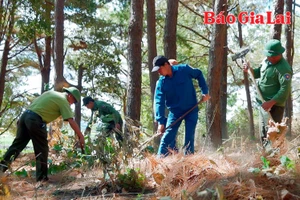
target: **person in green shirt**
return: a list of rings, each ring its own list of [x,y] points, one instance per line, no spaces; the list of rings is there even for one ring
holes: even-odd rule
[[[265,46],[264,54],[266,57],[258,67],[254,69],[250,67],[249,63],[247,62],[244,63],[244,71],[247,72],[249,68],[254,75],[254,79],[259,79],[257,84],[262,96],[263,101],[259,98],[257,98],[259,104],[261,105],[260,110],[260,131],[262,144],[265,146],[268,142],[266,140],[267,136],[268,124],[269,117],[267,112],[269,112],[272,117],[274,121],[280,123],[282,120],[284,112],[285,104],[291,91],[292,69],[288,62],[283,58],[282,54],[285,50],[280,41],[276,39],[271,39]]]
[[[98,100],[94,100],[92,97],[88,96],[83,98],[83,106],[86,106],[87,108],[92,110],[91,118],[90,122],[92,122],[94,113],[96,113],[96,116],[99,117],[104,126],[103,130],[107,136],[108,135],[113,132],[114,133],[115,133],[116,138],[120,144],[123,141],[122,132],[123,121],[119,112],[111,105],[103,101]]]
[[[12,144],[4,155],[0,165],[1,172],[5,172],[8,168],[9,164],[18,157],[21,152],[27,145],[30,140],[32,140],[36,161],[36,181],[48,181],[48,164],[47,166],[49,148],[48,145],[46,124],[61,116],[64,121],[68,121],[71,127],[77,135],[82,149],[83,149],[85,143],[83,134],[82,134],[78,125],[73,118],[74,116],[70,106],[72,104],[80,101],[81,97],[79,90],[73,86],[68,88],[63,88],[63,92],[51,91],[45,92],[33,101],[32,103],[22,115],[18,121],[16,137]]]

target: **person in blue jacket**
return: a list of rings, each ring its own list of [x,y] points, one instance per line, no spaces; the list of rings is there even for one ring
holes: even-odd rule
[[[201,70],[193,68],[186,64],[176,64],[172,66],[167,58],[163,56],[156,56],[153,60],[153,67],[152,72],[157,72],[161,75],[156,85],[154,101],[155,114],[155,118],[158,123],[158,128],[157,132],[162,134],[160,145],[158,151],[158,156],[164,156],[168,155],[169,149],[177,151],[176,142],[176,136],[182,120],[185,120],[185,143],[184,141],[185,154],[194,154],[194,144],[195,130],[198,118],[198,106],[194,109],[182,119],[166,130],[165,127],[167,127],[174,122],[197,104],[197,100],[195,88],[193,84],[193,79],[197,80],[202,92],[202,101],[207,101],[210,97],[208,93],[208,88],[204,77]],[[165,106],[170,111],[166,120],[165,116]]]

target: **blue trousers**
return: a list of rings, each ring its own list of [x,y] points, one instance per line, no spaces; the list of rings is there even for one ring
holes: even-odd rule
[[[198,116],[198,108],[196,108],[192,111],[181,120],[179,121],[171,127],[166,130],[161,139],[160,145],[158,151],[158,155],[167,155],[168,153],[168,149],[171,149],[177,151],[176,142],[176,137],[177,133],[182,121],[185,120],[185,143],[184,141],[185,154],[193,154],[194,152],[194,147],[195,129],[197,124]],[[169,113],[166,126],[167,127],[183,115],[185,113],[175,113],[169,112]]]

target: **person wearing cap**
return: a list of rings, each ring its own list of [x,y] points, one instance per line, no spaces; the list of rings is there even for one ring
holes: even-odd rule
[[[61,116],[64,121],[68,121],[71,127],[75,132],[78,137],[82,150],[84,147],[84,138],[77,123],[73,120],[74,115],[71,109],[70,105],[81,100],[81,96],[79,90],[74,87],[63,88],[63,92],[51,91],[46,91],[33,101],[31,105],[22,114],[18,122],[16,136],[12,144],[4,155],[0,165],[1,172],[5,172],[8,168],[9,164],[18,157],[21,152],[27,145],[30,140],[32,140],[36,162],[36,181],[48,181],[48,164],[47,166],[48,158],[48,154],[49,150],[47,136],[47,129],[46,124],[51,122]]]
[[[85,106],[92,111],[89,125],[93,120],[93,116],[96,111],[96,116],[100,118],[101,121],[104,125],[103,130],[107,136],[111,133],[115,133],[116,138],[121,145],[122,140],[123,142],[122,131],[123,121],[121,116],[119,112],[111,105],[103,101],[98,100],[94,100],[92,97],[88,96],[83,98],[83,106]]]
[[[267,136],[268,122],[268,116],[267,112],[271,112],[270,113],[274,121],[280,123],[282,120],[284,112],[285,104],[291,91],[292,69],[288,62],[283,58],[282,54],[285,50],[280,41],[276,39],[272,39],[266,43],[264,51],[264,55],[267,57],[260,64],[257,68],[251,68],[248,62],[244,62],[244,71],[246,72],[250,69],[254,75],[254,79],[259,79],[257,84],[260,91],[262,95],[264,102],[262,102],[259,97],[257,100],[260,105],[260,127],[261,141],[263,146],[265,146],[269,143],[266,140]]]
[[[156,56],[153,60],[153,67],[152,72],[157,72],[161,75],[156,85],[154,100],[155,114],[155,118],[158,123],[158,128],[157,132],[162,134],[160,145],[158,151],[158,156],[167,156],[170,150],[168,149],[177,151],[176,142],[176,136],[182,120],[185,120],[185,143],[184,141],[185,154],[194,154],[194,144],[195,130],[198,118],[198,106],[182,119],[167,129],[164,129],[181,117],[198,103],[195,88],[193,84],[193,79],[197,80],[202,92],[202,101],[207,101],[210,97],[208,93],[208,88],[204,77],[201,70],[193,68],[186,64],[179,64],[173,60],[169,60],[164,56]],[[165,116],[165,107],[170,111],[167,118]]]

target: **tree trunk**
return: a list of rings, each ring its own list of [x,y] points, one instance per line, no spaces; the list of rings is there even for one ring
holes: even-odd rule
[[[153,62],[152,64],[153,58],[157,55],[156,40],[156,29],[155,25],[156,21],[155,16],[155,0],[147,0],[147,29],[148,49],[148,66],[150,78],[151,100],[152,99],[153,101],[155,90],[156,82],[158,79],[158,73],[151,73],[151,72],[153,68]]]
[[[244,83],[246,94],[247,103],[247,107],[249,123],[249,128],[250,138],[253,139],[255,138],[254,119],[253,116],[253,111],[251,98],[250,93],[249,81],[248,74],[247,72],[243,72],[244,78]],[[242,24],[238,22],[239,40],[239,45],[242,49],[243,46],[243,42],[242,31]]]
[[[226,43],[227,24],[214,24],[213,27],[211,44],[209,54],[208,84],[210,92],[211,98],[207,104],[207,114],[206,118],[208,135],[209,135],[214,146],[217,147],[222,144],[222,116],[221,112],[223,111],[222,96],[222,82],[223,68],[228,66],[224,65],[224,56],[228,55],[226,54],[227,50]],[[224,10],[224,15],[227,16],[227,0],[215,0],[214,13],[219,13]],[[221,57],[220,55],[225,55]]]
[[[226,119],[227,111],[227,73],[228,69],[227,64],[227,56],[228,52],[227,43],[227,27],[226,30],[224,34],[224,53],[219,56],[224,58],[221,58],[223,62],[222,63],[222,71],[221,94],[221,135],[222,135],[221,139],[228,139],[227,124],[227,117]]]
[[[141,75],[142,55],[141,48],[143,28],[143,8],[144,0],[131,0],[131,16],[129,26],[129,42],[128,57],[129,67],[127,95],[127,103],[126,114],[130,119],[140,121],[141,101]]]
[[[41,68],[41,71],[42,81],[41,90],[41,94],[46,91],[49,90],[50,77],[51,63],[51,47],[52,37],[50,36],[46,36],[45,41],[45,50],[44,65],[39,67]]]
[[[281,40],[281,34],[282,24],[274,24],[272,36],[273,39],[276,39]],[[275,4],[275,6],[274,11],[275,9],[274,16],[275,16],[279,14],[283,14],[284,8],[284,0],[277,0]]]
[[[49,90],[50,77],[51,63],[51,55],[52,49],[51,44],[52,40],[52,36],[48,35],[47,35],[45,39],[45,49],[44,62],[42,67],[41,65],[41,74],[42,78],[41,93],[45,92],[45,91]],[[46,22],[48,26],[49,31],[51,28],[51,8],[52,4],[47,1],[46,0],[45,13]]]
[[[164,33],[164,53],[167,58],[171,58],[176,59],[177,55],[176,54],[176,34],[177,26],[178,8],[179,0],[168,0],[167,4],[167,8],[165,24]]]
[[[81,101],[75,104],[75,120],[79,126],[80,128],[81,126]],[[84,68],[83,70],[83,64],[81,64],[78,69],[78,85],[77,85],[80,92],[81,94],[82,86],[82,81]]]
[[[0,81],[0,110],[1,112],[1,108],[4,94],[5,86],[6,68],[7,68],[9,52],[11,51],[10,44],[11,40],[12,42],[11,36],[14,26],[15,21],[15,17],[16,3],[12,3],[9,17],[8,28],[6,31],[6,39],[4,45],[2,57],[1,62]],[[4,29],[3,31],[5,31]]]
[[[147,8],[147,30],[148,50],[148,65],[150,81],[151,98],[152,102],[151,106],[153,108],[153,104],[155,89],[156,83],[158,79],[158,73],[153,73],[151,72],[153,68],[153,62],[152,64],[153,58],[157,55],[156,38],[156,29],[155,24],[156,26],[155,9],[155,0],[146,0]],[[157,122],[155,122],[154,117],[154,113],[153,111],[154,109],[151,109],[152,113],[153,125],[153,135],[156,131],[157,127]],[[157,137],[154,140],[154,148],[157,150],[160,142],[160,139],[161,138]]]
[[[285,49],[286,47],[286,59],[287,61],[290,65],[291,66],[293,65],[294,51],[294,23],[295,23],[294,19],[295,19],[294,15],[292,15],[293,5],[293,1],[291,0],[287,0],[285,1],[286,5],[286,12],[290,12],[292,16],[291,17],[291,24],[289,24],[285,25],[285,30],[286,44]],[[285,117],[288,117],[289,119],[287,122],[287,124],[289,128],[287,134],[287,136],[291,136],[292,119],[293,113],[293,102],[290,94],[286,103],[285,110]]]
[[[55,71],[56,73],[54,86],[56,91],[60,91],[64,87],[68,87],[69,85],[66,81],[63,75],[64,65],[63,66],[64,58],[64,8],[64,0],[56,0],[55,9]]]
[[[1,109],[3,98],[5,86],[6,68],[8,63],[8,57],[10,49],[9,44],[10,46],[10,37],[8,36],[5,42],[4,48],[2,56],[1,68],[0,75],[0,107]]]

